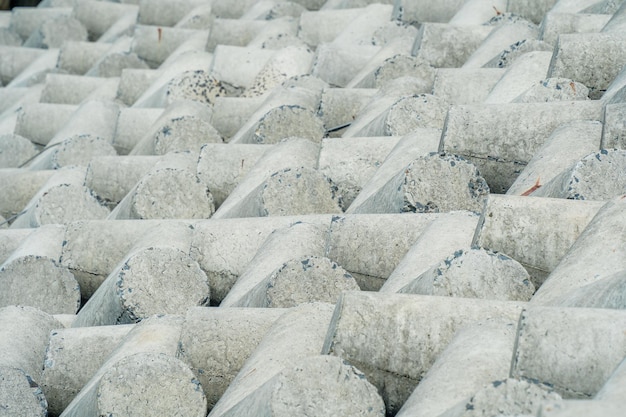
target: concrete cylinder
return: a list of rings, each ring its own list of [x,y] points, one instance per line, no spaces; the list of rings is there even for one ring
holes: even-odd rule
[[[227,416],[253,416],[257,415],[278,416],[289,416],[303,408],[316,410],[313,412],[325,415],[360,416],[385,416],[385,409],[383,401],[375,387],[368,382],[363,373],[338,357],[323,355],[301,359],[296,366],[286,368],[266,382],[240,402],[222,415]]]
[[[617,272],[599,280],[569,292],[560,300],[559,305],[566,307],[608,308],[617,309],[626,309],[626,297],[624,297],[624,289],[626,282],[626,270]]]
[[[564,124],[555,129],[545,143],[540,147],[508,190],[506,194],[511,195],[533,195],[538,189],[551,181],[561,173],[569,168],[583,157],[598,149],[603,125],[598,121],[587,121],[581,120]]]
[[[530,281],[528,272],[515,260],[505,255],[482,249],[459,249],[438,264],[422,274],[398,292],[403,293],[430,295],[517,301],[529,301],[535,291],[535,287]]]
[[[159,77],[161,73],[157,70],[145,69],[126,68],[121,71],[119,84],[116,98],[122,103],[128,106],[133,106]]]
[[[291,138],[274,145],[270,152],[265,153],[249,171],[239,184],[230,194],[215,213],[212,218],[222,218],[245,217],[264,215],[259,211],[262,206],[258,199],[260,186],[274,173],[287,168],[294,167],[316,168],[319,155],[319,145],[306,139],[298,138]]]
[[[50,332],[64,326],[50,315],[36,308],[24,306],[9,306],[0,309],[0,336],[0,353],[0,366],[4,369],[21,369],[37,386],[41,381],[41,377],[46,349]]]
[[[107,219],[154,219],[177,218],[191,219],[196,218],[209,218],[215,210],[212,196],[206,185],[199,181],[195,173],[197,154],[189,153],[178,153],[165,155],[145,174],[111,212]]]
[[[145,25],[164,26],[168,27],[176,25],[186,14],[194,8],[204,3],[203,1],[193,0],[189,0],[181,1],[179,5],[175,8],[170,2],[157,0],[142,0],[138,2],[139,10],[139,16],[138,23]]]
[[[425,22],[420,26],[420,30],[415,38],[412,50],[412,55],[421,58],[436,68],[460,68],[481,44],[494,28],[488,25],[483,25],[488,19],[483,21],[474,25],[459,25],[440,23]]]
[[[552,52],[544,51],[534,51],[522,55],[512,63],[485,99],[485,103],[506,103],[512,101],[538,82],[545,79],[552,55]]]
[[[61,247],[64,235],[64,227],[57,225],[49,225],[40,227],[26,238],[22,243],[4,262],[0,267],[0,283],[3,290],[0,296],[0,305],[25,305],[35,307],[50,314],[58,314],[65,313],[74,314],[80,306],[80,288],[73,274],[59,262]]]
[[[270,151],[272,145],[234,144],[214,144],[206,143],[200,150],[197,166],[197,173],[198,179],[208,187],[214,199],[215,206],[219,207],[247,174],[248,172],[265,153]]]
[[[398,292],[403,288],[410,285],[414,280],[448,255],[456,250],[470,248],[475,230],[479,219],[478,214],[462,211],[448,213],[437,217],[428,225],[424,229],[380,289],[380,292]]]
[[[204,391],[210,411],[226,390],[245,362],[255,349],[271,326],[285,313],[285,309],[249,309],[231,308],[227,309],[198,307],[193,307],[188,309],[183,323],[177,357],[187,363],[198,379]]]
[[[33,8],[21,7],[12,11],[10,28],[17,33],[24,39],[27,39],[33,31],[39,28],[45,22],[61,16],[69,16],[72,12],[72,8],[68,7],[42,8]]]
[[[0,366],[0,379],[4,383],[0,387],[0,402],[4,410],[9,410],[8,412],[15,415],[26,415],[36,417],[48,417],[48,405],[45,397],[40,387],[21,369]]]
[[[345,22],[353,21],[364,12],[364,8],[360,7],[349,8],[326,10],[306,11],[301,14],[298,32],[298,36],[309,45],[314,47],[322,43],[332,42],[335,38],[345,27]]]
[[[475,69],[467,68],[440,68],[436,70],[436,74],[433,86],[433,95],[440,97],[450,104],[475,104],[482,103],[503,74],[505,70],[498,68],[479,68]]]
[[[68,74],[48,74],[45,81],[45,85],[40,98],[41,103],[50,103],[78,105],[89,95],[98,89],[107,79],[95,77],[90,77]],[[117,90],[117,84],[115,84],[115,90]]]
[[[614,370],[609,378],[594,398],[596,400],[610,402],[608,401],[622,402],[625,392],[624,381],[626,377],[626,361],[622,360],[618,366]]]
[[[333,86],[345,87],[357,76],[363,67],[381,51],[381,46],[373,45],[365,45],[343,44],[333,42],[319,44],[316,50],[316,57],[311,71],[312,75],[316,76]]]
[[[269,329],[258,346],[244,364],[239,372],[210,413],[211,417],[226,415],[243,401],[273,377],[285,369],[297,366],[299,362],[308,357],[319,355],[332,314],[332,305],[320,303],[302,305],[292,309],[279,317]]]
[[[80,21],[70,16],[58,16],[43,22],[38,28],[34,30],[24,42],[23,46],[26,47],[47,49],[60,48],[65,41],[87,41],[88,34],[86,29]]]
[[[564,398],[588,399],[596,395],[623,359],[626,352],[626,314],[620,310],[532,306],[522,310],[511,368],[511,377],[542,381],[550,386]]]
[[[322,120],[329,137],[340,137],[347,126],[349,126],[377,91],[370,88],[327,88],[323,90],[318,113]]]
[[[221,16],[215,18],[211,24],[211,30],[205,48],[209,52],[215,52],[218,45],[224,45],[244,47],[258,34],[264,30],[268,26],[274,25],[277,23],[271,20],[233,19]]]
[[[626,105],[619,103],[614,104],[607,104],[605,107],[605,114],[600,149],[626,149],[626,126],[624,126],[623,121],[626,116]]]
[[[101,36],[107,32],[111,26],[115,24],[121,17],[130,12],[137,13],[138,6],[132,4],[110,3],[100,3],[90,0],[78,2],[74,5],[72,15],[84,25],[87,30],[89,37],[92,41],[98,40]]]
[[[443,129],[445,120],[449,105],[442,98],[428,94],[419,94],[421,95],[406,96],[398,99],[395,103],[391,105],[387,111],[373,121],[365,128],[361,132],[365,136],[403,136],[409,134],[418,129]]]
[[[32,232],[36,231],[36,229],[8,229],[4,226],[3,229],[0,233],[0,264],[5,262],[9,257],[23,242]]]
[[[15,88],[18,87],[29,87],[40,83],[44,80],[47,73],[55,71],[59,56],[59,49],[47,49],[45,53],[35,59],[14,78],[7,85],[7,87]]]
[[[172,52],[188,39],[196,34],[197,30],[145,25],[139,24],[135,28],[134,34],[130,51],[146,62],[152,68],[156,68],[160,66]]]
[[[400,137],[357,137],[353,138],[337,138],[323,139],[319,159],[319,171],[330,178],[338,189],[337,194],[342,196],[342,207],[349,207],[367,183],[376,173],[378,169],[383,163],[388,155],[401,139]]]
[[[324,225],[305,223],[295,223],[289,227],[278,229],[271,233],[255,254],[220,305],[222,307],[268,307],[268,287],[273,273],[292,259],[298,259],[307,256],[323,256],[325,252],[328,232],[328,224]]]
[[[512,44],[503,50],[482,67],[489,68],[508,68],[523,55],[533,52],[550,52],[551,55],[553,51],[553,46],[543,41],[535,39],[523,39]]]
[[[585,156],[581,159],[565,169],[540,188],[532,193],[533,196],[587,200],[606,201],[624,193],[626,189],[626,178],[623,174],[626,166],[626,150],[610,149],[601,149]],[[611,178],[611,181],[606,181],[606,178]]]
[[[503,193],[510,187],[523,168],[539,148],[559,125],[576,120],[601,120],[601,108],[598,102],[590,101],[578,101],[574,102],[493,104],[450,106],[439,150],[465,157],[475,164],[489,185],[492,192]]]
[[[31,199],[24,208],[23,213],[10,226],[14,228],[31,227],[37,227],[41,225],[54,223],[65,224],[78,219],[102,219],[108,215],[108,211],[83,184],[85,176],[86,168],[74,166],[55,171],[55,175],[51,176],[48,180]]]
[[[75,221],[67,225],[65,237],[66,244],[62,245],[61,264],[69,269],[79,282],[83,299],[88,299],[97,289],[100,285],[125,257],[139,239],[147,232],[165,221],[145,220],[139,221],[120,220],[114,221],[103,220],[101,221]]]
[[[461,26],[472,25],[481,25],[500,13],[507,11],[507,0],[498,0],[492,3],[494,4],[488,4],[480,0],[473,0],[469,1],[466,1],[456,13],[448,22],[451,25]]]
[[[133,325],[119,325],[117,326],[108,326],[77,328],[57,329],[51,332],[47,346],[41,380],[41,387],[48,403],[48,413],[55,415],[60,415],[82,388],[98,370],[110,354],[133,327]]]
[[[231,86],[232,90],[236,92],[240,92],[252,85],[253,80],[259,72],[275,53],[275,51],[258,48],[224,45],[218,45],[213,53],[213,58],[210,64],[211,71],[211,75],[224,84]],[[246,26],[250,23],[246,21]],[[233,72],[233,68],[238,69]]]
[[[494,319],[516,320],[522,308],[521,303],[483,300],[479,302],[470,299],[429,296],[380,294],[365,292],[345,292],[338,301],[321,354],[332,354],[345,359],[364,372],[368,380],[380,390],[385,401],[388,413],[396,413],[460,328],[481,320]]]
[[[556,45],[559,35],[571,33],[591,33],[600,32],[611,18],[612,14],[598,14],[578,13],[571,10],[567,11],[546,13],[540,25],[541,33],[541,39],[545,42],[551,45]]]
[[[76,134],[69,137],[65,137],[62,141],[50,144],[28,164],[28,168],[32,170],[38,170],[57,169],[65,167],[69,169],[74,169],[78,167],[86,167],[92,157],[116,155],[116,152],[108,139],[90,134]]]
[[[551,305],[558,302],[561,298],[583,286],[597,281],[619,271],[626,269],[626,262],[623,241],[626,233],[623,228],[623,211],[626,204],[626,198],[622,196],[610,201],[603,205],[565,254],[559,263],[533,297],[532,302],[542,305]]]
[[[265,98],[259,97],[250,98],[236,97],[216,97],[213,107],[213,113],[211,123],[220,133],[227,143],[249,119],[260,106],[264,102]]]
[[[29,66],[32,62],[46,54],[46,51],[33,48],[24,48],[20,46],[0,46],[0,51],[5,58],[0,66],[0,79],[4,85],[8,85],[13,80]]]
[[[7,219],[22,213],[27,204],[55,173],[57,172],[53,170],[31,171],[15,168],[0,169],[0,195],[3,195],[0,199],[0,214]]]
[[[620,402],[598,401],[590,400],[565,400],[560,407],[555,407],[551,404],[546,404],[540,411],[542,416],[549,417],[582,417],[592,415],[600,415],[608,417],[620,417],[623,411],[623,404]]]
[[[426,417],[437,417],[461,401],[475,393],[480,386],[504,378],[508,375],[516,332],[516,325],[514,321],[510,321],[495,319],[469,325],[458,330],[450,342],[437,358],[426,374],[399,411],[397,417],[405,417],[415,415],[420,415]]]
[[[288,216],[243,218],[215,220],[215,216],[207,221],[201,221],[194,224],[194,230],[191,253],[208,277],[211,290],[211,305],[218,305],[228,293],[240,275],[244,273],[248,264],[268,237],[274,230],[286,227],[297,221],[315,222],[321,224],[329,224],[332,215],[315,215],[294,217]]]
[[[463,5],[463,1],[457,0],[447,0],[436,4],[428,3],[413,2],[405,0],[395,1],[392,18],[401,20],[406,23],[429,22],[435,22],[446,23],[454,16]]]
[[[420,213],[439,212],[446,212],[456,210],[480,211],[489,192],[489,187],[474,165],[466,160],[455,155],[431,153],[420,157],[411,162],[379,189],[376,195],[371,197],[367,203],[351,211],[355,213],[391,213],[414,212]]]
[[[589,90],[586,86],[578,82],[563,78],[547,78],[536,83],[514,99],[512,102],[523,103],[562,101],[588,100]]]
[[[78,107],[75,105],[51,103],[31,103],[21,107],[15,127],[15,133],[24,137],[39,145],[47,145],[55,135],[70,119]]]
[[[111,49],[111,44],[107,43],[103,43],[79,41],[70,41],[63,44],[60,49],[57,67],[71,74],[85,75],[98,61],[102,57]]]
[[[603,202],[566,200],[562,199],[532,198],[517,196],[503,196],[491,194],[484,209],[474,238],[473,245],[504,253],[521,263],[527,270],[535,287],[539,288],[548,276],[559,264],[570,248],[604,204]]]
[[[137,143],[129,154],[134,155],[161,155],[171,152],[178,152],[187,151],[198,152],[203,143],[221,143],[222,139],[218,132],[210,124],[212,112],[209,106],[193,101],[174,102],[159,117]]]
[[[463,68],[475,68],[482,67],[502,51],[514,43],[528,39],[537,39],[539,35],[537,26],[522,18],[507,14],[494,17],[489,23],[495,27],[473,53],[467,59],[463,65]]]
[[[163,113],[163,109],[129,108],[123,108],[120,112],[117,123],[117,126],[112,144],[119,155],[127,155],[137,144],[156,122]]]
[[[189,255],[191,236],[191,230],[187,224],[179,223],[169,223],[149,232],[140,240],[119,265],[107,278],[81,309],[73,323],[72,327],[79,327],[134,323],[155,314],[181,314],[189,307],[197,305],[208,305],[210,298],[210,290],[206,275]]]
[[[38,153],[37,147],[29,140],[21,136],[14,134],[5,134],[0,136],[0,168],[16,168],[24,164]]]

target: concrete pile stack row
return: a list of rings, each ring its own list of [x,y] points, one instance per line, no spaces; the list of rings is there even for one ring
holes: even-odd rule
[[[487,416],[623,416],[626,397],[626,2],[611,0],[442,0],[438,1],[298,0],[291,1],[165,0],[44,0],[40,5],[0,13],[0,416],[131,416],[153,414],[188,416]]]

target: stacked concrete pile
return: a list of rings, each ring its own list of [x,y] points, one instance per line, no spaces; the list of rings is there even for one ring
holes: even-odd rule
[[[39,6],[0,11],[0,345],[0,416],[131,416],[151,414],[190,416],[486,416],[623,416],[626,397],[626,2],[610,0],[442,0],[438,1],[298,0],[291,1],[161,0],[94,1],[44,0]]]

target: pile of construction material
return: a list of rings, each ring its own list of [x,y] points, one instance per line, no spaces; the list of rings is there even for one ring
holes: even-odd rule
[[[242,0],[45,0],[37,6],[0,11],[0,416],[328,416],[539,416],[543,417],[624,416],[626,399],[626,1],[612,0],[293,0]]]

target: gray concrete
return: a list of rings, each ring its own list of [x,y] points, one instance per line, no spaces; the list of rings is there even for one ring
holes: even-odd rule
[[[625,285],[626,283],[626,270],[623,270],[569,292],[560,300],[559,305],[567,307],[609,308],[618,309],[626,309]]]
[[[38,153],[38,149],[35,144],[23,137],[15,134],[5,134],[0,136],[0,168],[15,168],[20,166],[36,155]]]
[[[370,88],[325,88],[322,93],[320,105],[318,112],[327,131],[328,137],[337,137],[341,136],[345,129],[356,117],[377,91]]]
[[[475,25],[481,25],[500,13],[508,10],[507,5],[507,0],[498,0],[494,1],[489,4],[480,0],[470,0],[465,2],[448,23],[458,26]]]
[[[450,104],[476,104],[484,102],[490,91],[506,70],[499,68],[440,68],[437,69],[433,87],[433,94],[443,99]]]
[[[299,260],[307,256],[323,256],[326,250],[328,235],[328,224],[303,223],[298,222],[288,227],[277,229],[270,234],[258,250],[221,303],[220,307],[269,307],[272,277],[275,272],[292,260]]]
[[[575,13],[570,10],[565,12],[550,12],[545,15],[541,23],[541,39],[546,42],[552,45],[556,45],[559,36],[563,34],[578,33],[591,33],[600,32],[611,18],[611,14],[591,14]]]
[[[56,64],[58,61],[60,53],[58,48],[45,50],[47,51],[31,63],[25,68],[14,78],[6,86],[12,88],[19,87],[28,87],[43,82],[48,73],[56,71]]]
[[[544,144],[539,148],[515,181],[507,191],[507,195],[531,195],[536,196],[539,189],[557,177],[564,171],[568,170],[582,158],[590,153],[599,149],[603,126],[602,122],[581,120],[567,123],[556,128]]]
[[[189,12],[196,7],[205,3],[203,1],[193,0],[188,0],[182,1],[175,7],[171,2],[156,0],[141,0],[138,2],[139,10],[139,14],[138,23],[146,25],[163,26],[174,26]]]
[[[10,83],[36,59],[45,55],[47,51],[33,48],[24,48],[20,46],[4,46],[0,46],[3,57],[6,57],[0,66],[0,79],[5,86]]]
[[[546,307],[533,306],[526,309],[521,313],[515,350],[511,367],[511,377],[542,381],[550,386],[564,398],[590,399],[597,394],[626,353],[626,335],[623,330],[626,323],[626,315],[622,310]]]
[[[463,4],[463,0],[446,0],[436,3],[430,3],[414,2],[406,0],[400,0],[394,2],[393,18],[401,20],[406,23],[429,22],[439,22],[444,23],[449,21],[459,10]]]
[[[197,154],[185,152],[167,154],[154,164],[152,168],[145,174],[111,212],[107,218],[111,220],[126,219],[177,219],[207,219],[215,212],[213,197],[206,185],[199,180],[195,173],[196,169]]]
[[[191,29],[185,29],[166,27],[160,27],[147,25],[137,24],[135,28],[134,34],[130,51],[146,62],[152,68],[156,68],[160,66],[173,51],[189,38],[195,35],[198,31]]]
[[[49,336],[40,384],[48,403],[48,412],[53,415],[60,415],[82,388],[96,373],[109,355],[134,326],[132,325],[119,325],[117,326],[110,326],[58,329],[53,330]]]
[[[56,172],[55,170],[27,171],[22,169],[12,168],[0,169],[0,201],[0,214],[7,219],[22,212],[26,205]]]
[[[458,331],[444,350],[439,355],[419,384],[395,416],[404,417],[419,415],[425,417],[437,417],[477,391],[478,387],[496,380],[504,379],[508,374],[513,350],[516,331],[516,322],[495,319],[478,322],[462,328]]]
[[[88,36],[87,30],[80,21],[70,16],[58,16],[44,22],[36,29],[29,36],[24,42],[23,46],[26,47],[48,49],[60,48],[65,41],[86,41]]]
[[[601,149],[626,149],[626,127],[623,122],[623,121],[626,116],[626,105],[619,103],[614,104],[606,104],[605,109],[604,122],[603,127],[601,145]]]
[[[623,173],[626,166],[626,150],[610,149],[601,149],[585,156],[563,170],[531,195],[535,196],[589,200],[606,201],[623,194],[626,189],[626,178]]]
[[[522,308],[522,303],[485,300],[480,301],[460,298],[395,294],[383,294],[364,292],[344,292],[338,303],[321,353],[339,356],[363,371],[370,382],[380,390],[389,414],[395,414],[460,328],[481,320],[494,319],[516,320]]]
[[[505,255],[482,249],[475,249],[460,249],[451,254],[437,265],[420,275],[398,292],[402,293],[486,299],[518,301],[530,301],[535,289],[529,278],[528,272],[515,260]]]
[[[216,128],[228,143],[231,139],[248,120],[261,105],[266,98],[260,97],[249,98],[221,96],[215,98],[215,102],[213,106],[213,115],[210,123]]]
[[[55,170],[55,172],[38,191],[24,207],[19,217],[10,226],[14,228],[33,227],[38,227],[45,224],[65,224],[78,219],[104,219],[110,211],[99,202],[91,192],[83,185],[85,176],[86,168],[78,166],[72,166],[66,168]]]
[[[49,225],[40,227],[26,238],[21,244],[0,266],[0,302],[0,306],[17,305],[25,305],[35,307],[50,314],[68,313],[75,314],[80,305],[80,288],[72,273],[65,267],[60,264],[61,246],[64,235],[64,228],[59,225]]]
[[[110,143],[110,139],[87,133],[82,134],[75,134],[71,136],[65,136],[62,140],[49,143],[34,159],[27,164],[28,168],[32,170],[37,170],[58,169],[66,167],[71,170],[72,169],[86,167],[92,157],[116,155],[116,151]]]
[[[72,9],[71,7],[51,8],[19,8],[13,11],[12,10],[10,28],[22,37],[22,39],[26,39],[45,22],[61,16],[70,16]]]
[[[106,78],[98,77],[91,77],[69,74],[48,74],[45,81],[45,85],[40,98],[40,103],[52,103],[78,105],[85,100],[93,100],[97,98],[103,100],[113,101],[115,99],[119,84],[119,77]]]
[[[626,261],[623,242],[626,231],[623,226],[624,222],[623,211],[626,204],[626,200],[622,195],[604,204],[564,255],[559,263],[536,293],[531,302],[542,305],[551,305],[558,302],[569,293],[583,286],[597,281],[619,271],[626,269]]]
[[[8,417],[12,415],[26,415],[36,417],[48,417],[48,405],[45,397],[40,387],[36,385],[30,377],[20,369],[0,366],[0,379],[3,383],[0,386],[0,403],[2,407],[1,415]]]
[[[486,68],[506,68],[512,65],[519,58],[523,55],[533,52],[550,52],[551,55],[553,51],[553,46],[543,41],[535,39],[523,39],[512,44],[503,50],[483,66]]]
[[[4,369],[20,369],[36,384],[40,383],[46,349],[50,332],[62,327],[61,323],[48,314],[36,308],[23,306],[9,306],[0,309],[0,336],[0,366]]]
[[[605,202],[582,201],[514,196],[503,196],[491,194],[488,199],[476,232],[473,244],[485,248],[504,253],[518,261],[527,269],[536,288],[540,287],[550,273],[557,267],[572,245],[602,207]]]
[[[227,416],[290,416],[303,410],[309,415],[316,416],[340,415],[345,416],[385,416],[384,404],[375,387],[367,381],[363,373],[340,358],[327,355],[302,358],[295,366],[287,367],[222,415]]]
[[[602,109],[600,103],[591,101],[537,103],[484,104],[451,106],[448,114],[446,126],[440,145],[440,151],[467,157],[476,166],[489,185],[492,192],[503,193],[509,188],[527,163],[558,126],[574,120],[602,120]]]
[[[102,57],[111,49],[111,44],[107,43],[103,43],[78,41],[71,41],[63,44],[60,50],[57,64],[57,68],[64,70],[71,74],[83,75],[87,73],[98,61]]]
[[[103,35],[121,18],[128,13],[132,13],[136,16],[139,9],[137,5],[132,4],[114,3],[108,2],[100,4],[97,1],[87,0],[74,4],[72,12],[72,16],[81,22],[87,30],[90,40],[94,41],[99,39]]]
[[[3,231],[0,231],[0,263],[4,263],[9,257],[23,242],[31,233],[38,229],[9,229],[5,227],[2,227]],[[7,226],[6,224],[3,226]]]
[[[271,309],[249,309],[231,308],[227,309],[198,307],[192,307],[187,310],[181,333],[177,357],[187,363],[200,382],[206,396],[209,410],[211,410],[226,390],[245,362],[257,347],[267,331],[287,310],[275,308]]]
[[[617,403],[622,403],[625,397],[624,397],[626,386],[624,384],[626,376],[626,361],[622,360],[619,365],[617,365],[606,382],[594,398],[595,400],[604,401],[613,401]]]
[[[210,289],[207,277],[198,264],[189,254],[191,243],[191,230],[188,224],[172,222],[149,231],[139,240],[119,264],[97,289],[78,313],[72,327],[80,327],[134,323],[155,314],[183,314],[189,307],[208,305],[210,298]]]
[[[323,345],[325,336],[332,315],[333,305],[319,303],[302,305],[292,309],[279,317],[269,329],[258,346],[246,361],[237,375],[209,414],[212,417],[230,415],[231,410],[251,395],[273,377],[285,369],[296,367],[304,358],[319,355]]]
[[[472,397],[443,413],[440,417],[471,417],[487,415],[513,415],[518,416],[539,415],[540,410],[548,404],[553,408],[560,406],[563,402],[562,398],[549,385],[541,383],[536,380],[523,380],[511,378],[490,381],[474,393]]]
[[[601,415],[607,417],[620,417],[623,413],[623,404],[618,402],[611,402],[584,400],[565,400],[561,407],[546,406],[541,409],[541,417],[583,417],[593,415]]]
[[[23,105],[20,109],[15,127],[15,133],[24,137],[39,145],[47,145],[55,135],[71,118],[73,114],[78,108],[76,105],[63,104],[41,103],[40,102]]]
[[[559,36],[550,68],[548,73],[548,77],[563,77],[578,81],[590,88],[590,98],[595,99],[601,98],[609,85],[616,77],[626,62],[626,36],[622,33],[600,33],[566,34]]]
[[[478,214],[463,211],[446,213],[435,218],[421,233],[380,289],[380,292],[397,292],[409,285],[423,273],[450,254],[457,250],[470,248],[472,240],[479,218]]]
[[[498,82],[492,89],[486,98],[484,103],[505,103],[513,101],[513,100],[537,83],[545,79],[552,55],[552,51],[533,51],[522,55],[507,67],[507,69]]]
[[[541,102],[562,101],[589,100],[589,89],[581,83],[564,78],[549,78],[535,83],[529,88],[514,99],[512,102],[523,103]]]
[[[315,62],[312,67],[311,74],[318,77],[331,85],[341,87],[345,87],[354,79],[358,76],[362,68],[380,52],[383,47],[371,44],[343,44],[332,42],[330,43],[323,43],[317,46]]]

